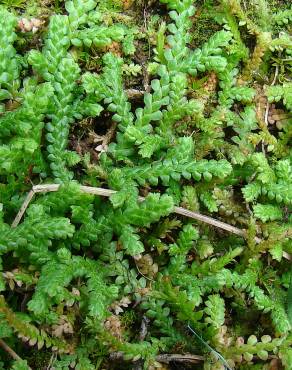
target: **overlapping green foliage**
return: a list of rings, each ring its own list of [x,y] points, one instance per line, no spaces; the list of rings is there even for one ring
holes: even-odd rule
[[[286,369],[291,369],[292,320],[291,265],[285,258],[291,253],[291,205],[292,201],[291,134],[292,89],[289,77],[292,44],[290,32],[291,9],[282,9],[272,15],[266,1],[252,1],[250,15],[237,0],[223,0],[216,5],[211,1],[201,8],[219,27],[206,42],[196,45],[193,38],[197,15],[194,0],[161,0],[159,7],[166,14],[152,20],[155,32],[143,24],[143,34],[138,35],[133,16],[113,11],[109,3],[90,0],[65,2],[64,14],[51,15],[38,48],[29,44],[26,51],[16,40],[32,36],[18,34],[16,14],[0,7],[0,270],[0,336],[24,358],[14,364],[3,354],[3,368],[22,369],[47,367],[53,350],[54,369],[76,369],[117,368],[114,359],[118,351],[128,369],[138,360],[145,369],[159,368],[159,353],[191,353],[204,355],[204,361],[194,368],[221,369],[269,368],[272,353]],[[175,205],[201,212],[246,230],[246,238],[229,234],[206,224],[173,215]],[[144,82],[143,98],[135,102],[131,97],[131,79],[125,72],[124,65],[132,65],[143,52],[147,54],[143,71],[150,84]],[[32,183],[60,183],[59,191],[35,196],[18,227],[10,226]],[[92,148],[75,151],[73,143],[76,132],[80,143],[89,133],[99,140],[106,121],[112,125],[102,137],[102,153],[91,156]],[[80,185],[98,186],[115,190],[109,199],[82,193]],[[29,355],[46,346],[48,355],[43,365],[35,365]],[[269,123],[269,116],[278,109],[285,118]],[[83,59],[93,59],[94,71]],[[254,50],[246,42],[254,36]],[[29,345],[22,350],[21,341]]]

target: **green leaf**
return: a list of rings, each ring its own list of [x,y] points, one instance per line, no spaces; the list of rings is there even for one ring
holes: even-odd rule
[[[287,295],[287,313],[289,321],[292,328],[292,270],[290,273],[290,280]]]
[[[283,255],[283,249],[281,243],[275,243],[275,244],[269,251],[273,259],[277,260],[279,263],[282,259]]]
[[[15,361],[11,369],[12,370],[28,370],[30,369],[26,360],[18,360],[16,361]]]
[[[259,219],[264,222],[278,220],[282,219],[283,216],[280,208],[276,206],[270,205],[269,205],[258,204],[253,207],[255,217]]]
[[[125,227],[122,232],[120,236],[120,242],[122,243],[123,247],[127,253],[133,256],[134,256],[138,255],[144,251],[144,247],[138,235],[134,233],[133,229],[129,227]]]
[[[139,226],[148,226],[152,223],[158,221],[161,217],[169,215],[172,211],[174,205],[172,197],[164,194],[161,197],[159,193],[151,193],[146,197],[144,201],[139,204],[138,207],[130,207],[125,210],[124,215],[129,222],[134,225]]]
[[[122,206],[126,200],[128,195],[126,191],[124,190],[120,191],[119,191],[110,196],[110,200],[113,205],[114,208],[118,208]]]

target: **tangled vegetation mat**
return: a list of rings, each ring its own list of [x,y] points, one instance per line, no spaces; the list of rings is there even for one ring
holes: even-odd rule
[[[290,1],[266,0],[151,0],[71,0],[3,0],[0,9],[0,368],[18,370],[89,370],[262,369],[269,370],[292,369],[292,289],[291,257],[292,151],[292,9]]]

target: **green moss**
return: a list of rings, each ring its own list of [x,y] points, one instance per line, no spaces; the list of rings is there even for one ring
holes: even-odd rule
[[[138,1],[134,4],[123,1],[74,0],[64,1],[27,1],[24,9],[0,6],[0,291],[0,336],[34,369],[44,370],[56,353],[55,367],[59,370],[129,369],[139,363],[147,370],[156,366],[157,355],[168,353],[204,355],[197,368],[213,368],[227,362],[234,368],[267,366],[272,354],[288,369],[291,344],[291,310],[286,304],[290,299],[290,265],[286,255],[291,252],[291,161],[289,149],[292,86],[289,75],[291,47],[286,25],[280,13],[278,27],[269,21],[279,2],[250,1],[180,0]],[[60,184],[57,191],[35,194],[18,225],[10,226],[33,183],[44,187],[48,183]],[[19,32],[18,17],[41,17],[45,22],[39,32]],[[81,185],[114,190],[109,198],[86,193]],[[116,362],[110,358],[118,353],[123,355]],[[174,366],[188,367],[173,360]],[[191,213],[175,207],[186,207]],[[217,354],[217,365],[211,354]]]

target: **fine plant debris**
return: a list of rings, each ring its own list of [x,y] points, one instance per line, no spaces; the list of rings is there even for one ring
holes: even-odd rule
[[[0,0],[0,370],[197,370],[292,370],[292,365],[292,6],[290,1],[278,0]]]

